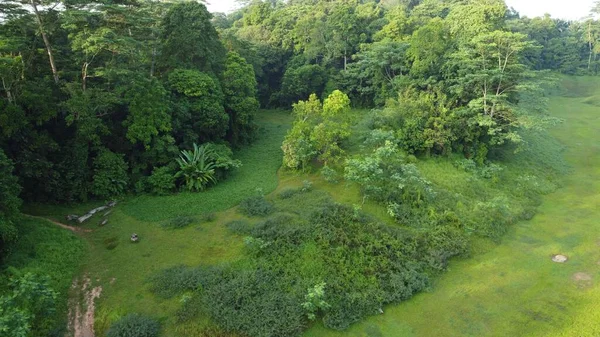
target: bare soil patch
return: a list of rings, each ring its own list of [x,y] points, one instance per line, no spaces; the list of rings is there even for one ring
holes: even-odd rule
[[[70,336],[77,337],[95,337],[94,328],[95,300],[100,297],[102,290],[102,286],[92,287],[90,278],[85,274],[80,288],[78,279],[75,279],[72,284],[73,296],[69,304],[69,311],[68,315],[69,323],[69,330]]]

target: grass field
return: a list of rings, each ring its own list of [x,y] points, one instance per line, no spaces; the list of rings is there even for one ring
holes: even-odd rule
[[[591,78],[570,78],[563,81],[564,92],[550,99],[552,115],[565,121],[551,132],[561,142],[572,170],[567,174],[560,161],[546,163],[564,175],[559,177],[543,172],[537,188],[547,192],[554,191],[560,183],[563,187],[530,205],[522,204],[526,199],[508,184],[501,183],[518,178],[523,168],[538,160],[553,160],[552,154],[535,158],[527,153],[516,156],[506,165],[499,183],[473,178],[471,174],[457,170],[448,159],[433,158],[419,161],[418,166],[424,176],[438,186],[484,201],[499,196],[516,215],[525,207],[539,206],[538,213],[532,220],[513,226],[499,244],[486,240],[477,241],[471,257],[453,261],[447,272],[437,278],[430,292],[420,294],[402,304],[385,308],[385,314],[372,317],[342,332],[328,330],[317,324],[305,336],[399,336],[600,336],[600,328],[596,323],[600,317],[600,264],[600,184],[600,108],[600,80]],[[315,189],[327,192],[338,202],[357,205],[364,203],[356,187],[343,184],[329,184],[318,174],[296,174],[278,171],[281,161],[280,144],[292,120],[288,112],[264,111],[257,117],[261,127],[260,137],[253,145],[237,152],[235,157],[242,160],[244,166],[226,180],[202,193],[182,193],[164,197],[144,196],[125,198],[114,210],[106,227],[98,227],[96,217],[85,226],[95,231],[82,234],[89,243],[89,252],[81,270],[103,289],[96,313],[96,333],[102,337],[110,324],[127,313],[144,313],[161,320],[165,337],[190,336],[207,322],[202,319],[188,324],[176,324],[174,316],[180,304],[178,299],[162,300],[149,291],[148,277],[157,271],[179,264],[197,266],[237,260],[242,257],[243,240],[226,229],[224,224],[241,217],[233,207],[245,198],[260,192],[277,194],[286,188],[302,186],[304,180],[312,181]],[[26,212],[63,220],[65,214],[85,211],[97,205],[92,203],[73,207],[61,206],[28,205]],[[162,228],[160,224],[179,216],[195,216],[197,220],[184,229],[172,230]],[[388,224],[393,224],[384,207],[368,201],[361,208]],[[555,147],[551,139],[536,139],[538,154]],[[561,253],[571,259],[562,265],[551,262],[550,256]],[[129,243],[130,233],[136,233],[142,238],[138,244]],[[202,215],[215,213],[215,220],[203,221]]]
[[[399,336],[600,336],[600,213],[600,106],[593,104],[600,95],[600,81],[595,78],[570,78],[563,81],[564,96],[551,97],[551,115],[564,119],[564,123],[551,131],[552,135],[556,137],[567,147],[566,156],[573,171],[565,177],[564,186],[556,192],[544,197],[538,213],[532,220],[513,227],[501,243],[486,253],[451,263],[449,270],[437,280],[431,292],[420,294],[400,305],[386,308],[384,315],[373,317],[343,332],[335,332],[316,327],[305,336]],[[550,258],[558,253],[568,255],[570,259],[566,264],[553,263]]]

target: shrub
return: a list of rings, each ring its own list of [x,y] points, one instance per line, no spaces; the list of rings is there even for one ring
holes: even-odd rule
[[[196,217],[186,216],[180,216],[166,222],[162,224],[161,223],[161,227],[171,229],[178,229],[186,227],[196,221]]]
[[[219,179],[224,177],[226,172],[230,170],[241,166],[241,162],[231,158],[232,154],[231,150],[224,145],[215,145],[211,143],[204,144],[200,146],[194,143],[192,151],[182,149],[180,157],[176,159],[179,166],[179,171],[175,174],[175,178],[184,178],[186,188],[190,191],[202,191],[210,184],[216,184]]]
[[[209,271],[205,274],[206,280],[203,286],[203,292],[202,296],[205,309],[216,323],[225,330],[241,332],[246,335],[263,337],[272,336],[299,336],[306,325],[305,313],[301,305],[303,299],[288,291],[286,284],[279,281],[278,275],[271,271],[261,268],[254,270],[239,270],[235,272],[226,269]]]
[[[292,197],[301,192],[301,190],[296,188],[286,188],[279,193],[278,196],[281,199],[288,199]]]
[[[248,216],[265,216],[273,212],[274,208],[273,204],[265,199],[264,196],[253,196],[242,201],[239,206],[239,210],[244,214]]]
[[[94,172],[92,186],[92,193],[96,196],[102,198],[108,198],[122,194],[126,190],[129,180],[127,172],[128,166],[124,160],[122,154],[117,154],[105,149],[100,151],[93,164]]]
[[[309,192],[311,191],[313,187],[313,183],[312,182],[308,180],[304,180],[303,183],[303,185],[301,189],[302,192]]]
[[[147,178],[146,182],[147,188],[151,193],[159,195],[166,195],[172,192],[176,188],[175,181],[175,177],[170,167],[166,166],[154,168],[151,175]]]
[[[337,184],[339,181],[339,176],[337,172],[333,169],[328,166],[324,166],[321,170],[321,174],[326,181],[333,184]]]
[[[229,230],[236,234],[246,235],[250,234],[251,230],[252,230],[252,226],[248,221],[244,220],[235,220],[227,223],[226,226]]]
[[[138,314],[129,314],[118,321],[111,326],[107,333],[107,337],[158,337],[160,332],[160,325],[155,319]]]
[[[152,282],[151,291],[158,296],[165,298],[171,298],[189,291],[196,290],[200,284],[201,279],[201,275],[198,269],[191,268],[183,265],[179,265],[161,271],[155,274],[150,279],[151,284]]]

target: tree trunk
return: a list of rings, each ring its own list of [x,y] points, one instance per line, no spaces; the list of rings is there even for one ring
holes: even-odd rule
[[[51,68],[54,80],[54,82],[58,84],[59,80],[59,77],[55,63],[53,54],[51,46],[47,36],[43,27],[43,23],[39,12],[37,8],[36,0],[30,0],[30,5],[32,6],[34,13],[36,17],[40,32],[48,54]]]
[[[6,93],[8,102],[11,103],[13,102],[13,98],[12,93],[10,87],[7,86],[4,77],[2,77],[2,84],[4,89]]]
[[[345,49],[344,56],[344,71],[348,70],[347,69],[347,53]]]
[[[88,70],[89,64],[88,62],[84,62],[84,63],[82,67],[82,90],[85,91],[87,87]]]

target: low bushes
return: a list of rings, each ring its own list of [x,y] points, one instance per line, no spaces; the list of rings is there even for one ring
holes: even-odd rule
[[[264,196],[254,196],[246,199],[241,202],[239,206],[239,209],[242,214],[249,216],[265,216],[273,212],[274,209],[273,204],[265,199]]]
[[[158,337],[160,332],[160,324],[155,320],[149,317],[137,314],[129,314],[118,321],[111,326],[107,334],[107,337]]]
[[[352,208],[330,202],[324,202],[317,192],[306,192],[310,195],[298,195],[289,200],[281,200],[287,213],[276,213],[253,226],[243,221],[230,222],[227,227],[235,232],[246,236],[248,259],[233,264],[206,268],[174,267],[156,274],[152,280],[152,290],[163,298],[184,295],[186,299],[177,316],[188,320],[199,312],[208,313],[221,328],[251,336],[298,336],[308,325],[310,320],[320,318],[326,326],[336,329],[344,329],[363,318],[378,313],[384,304],[401,302],[429,285],[427,259],[416,251],[418,238],[408,231],[382,225]],[[296,199],[310,199],[318,200],[313,204],[299,203]],[[296,210],[291,205],[309,209]],[[308,216],[300,215],[310,211]]]

